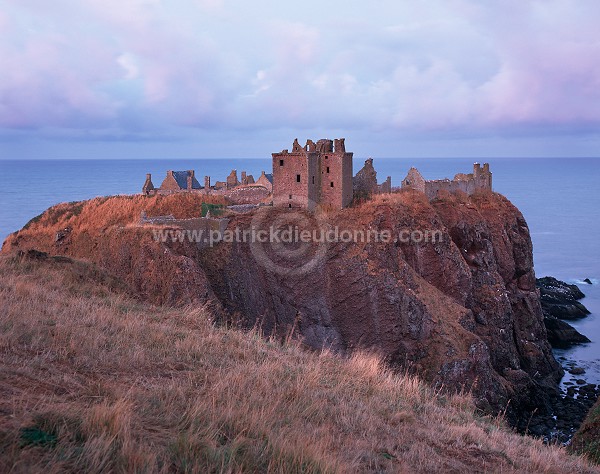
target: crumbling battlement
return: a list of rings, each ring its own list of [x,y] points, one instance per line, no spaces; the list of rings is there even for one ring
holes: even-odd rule
[[[492,190],[492,174],[489,169],[489,164],[485,163],[482,167],[479,163],[475,163],[473,169],[473,173],[466,174],[460,173],[455,175],[454,179],[425,180],[421,174],[416,168],[412,167],[405,178],[402,182],[402,188],[411,188],[425,193],[430,200],[436,198],[439,191],[455,192],[460,191],[470,195],[478,191]]]
[[[353,179],[353,189],[354,197],[362,198],[366,198],[374,194],[391,193],[391,179],[390,175],[382,184],[377,184],[377,173],[373,165],[373,159],[370,158],[365,161],[365,164],[362,169],[357,172]]]

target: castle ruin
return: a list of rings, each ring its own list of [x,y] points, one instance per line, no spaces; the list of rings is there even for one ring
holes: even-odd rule
[[[351,202],[353,197],[352,174],[352,161],[353,153],[345,151],[345,138],[332,140],[322,139],[315,143],[309,139],[305,146],[301,146],[295,138],[291,153],[286,149],[280,152],[272,154],[273,170],[273,205],[279,207],[312,209],[318,204],[327,204],[339,208],[347,207]]]
[[[295,138],[291,152],[287,149],[272,154],[272,175],[263,171],[258,179],[242,170],[240,178],[234,168],[224,181],[217,181],[211,186],[211,176],[204,176],[204,187],[196,179],[194,170],[180,171],[169,170],[160,187],[155,189],[150,175],[148,173],[142,191],[144,195],[167,194],[186,192],[220,195],[230,198],[235,204],[252,205],[264,204],[270,195],[275,207],[313,209],[321,203],[339,209],[349,206],[354,198],[367,199],[373,194],[393,193],[390,175],[379,185],[372,158],[367,159],[362,169],[353,176],[353,153],[345,151],[345,138],[334,139],[321,139],[315,143],[309,139],[303,147]],[[402,188],[410,188],[424,193],[430,200],[436,198],[440,190],[452,193],[459,191],[471,195],[478,191],[492,190],[492,174],[487,163],[482,165],[475,163],[471,174],[458,173],[451,179],[425,180],[417,168],[412,167],[402,182]]]
[[[357,172],[353,179],[353,189],[354,197],[361,198],[367,198],[374,194],[391,193],[391,179],[390,175],[382,184],[377,184],[377,173],[373,165],[373,159],[371,157],[365,161],[363,168]]]
[[[489,164],[485,163],[482,167],[479,163],[475,163],[473,167],[473,173],[466,174],[460,173],[455,175],[454,179],[425,180],[417,168],[412,167],[402,182],[402,188],[409,188],[417,190],[424,193],[430,200],[436,198],[440,191],[446,191],[452,193],[459,191],[471,195],[480,190],[492,190],[492,174],[489,169]]]
[[[218,181],[211,185],[211,176],[204,176],[204,186],[201,186],[195,176],[195,170],[179,171],[175,171],[169,170],[160,187],[156,188],[153,183],[151,174],[147,173],[145,182],[142,188],[142,194],[151,196],[157,194],[169,194],[185,192],[192,192],[204,194],[226,194],[230,191],[234,190],[255,189],[263,189],[269,195],[272,191],[272,175],[262,171],[261,175],[256,181],[252,174],[247,174],[245,170],[241,172],[241,180],[238,181],[237,170],[233,169],[225,181]]]

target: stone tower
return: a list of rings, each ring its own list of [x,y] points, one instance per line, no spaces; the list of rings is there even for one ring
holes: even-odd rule
[[[352,181],[352,162],[353,154],[346,152],[344,138],[335,140],[322,139],[315,143],[311,140],[307,140],[306,144],[303,148],[296,139],[293,144],[291,152],[286,149],[279,153],[273,153],[273,200],[274,206],[291,208],[304,208],[311,209],[318,204],[328,204],[340,209],[349,205],[353,198]]]
[[[473,175],[475,183],[475,187],[478,189],[491,190],[492,188],[492,173],[490,172],[489,163],[484,163],[483,167],[478,163],[474,163],[473,171]]]

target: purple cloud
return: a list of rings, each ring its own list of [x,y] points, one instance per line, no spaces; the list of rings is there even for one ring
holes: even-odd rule
[[[167,3],[156,0],[84,0],[75,5],[68,1],[12,0],[0,14],[0,134],[5,137],[18,130],[29,130],[30,137],[109,136],[131,138],[184,136],[194,130],[264,130],[280,128],[314,130],[358,130],[394,134],[444,133],[479,136],[516,130],[555,133],[557,129],[585,133],[600,122],[600,50],[594,21],[600,12],[600,5],[590,0],[556,0],[545,2],[434,0],[426,3],[381,1],[360,6],[337,2],[326,5],[310,0],[301,6],[236,0],[179,0]]]

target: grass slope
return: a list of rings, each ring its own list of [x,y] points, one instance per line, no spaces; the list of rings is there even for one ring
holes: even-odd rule
[[[374,357],[364,354],[345,359],[326,353],[309,353],[294,343],[262,339],[257,333],[214,327],[210,314],[199,308],[172,309],[147,305],[126,294],[119,282],[89,264],[62,258],[20,258],[0,257],[0,472],[391,472],[594,472],[591,466],[561,449],[510,433],[500,421],[475,415],[470,397],[463,395],[449,397],[434,393],[416,378],[391,374]]]
[[[585,455],[595,463],[600,464],[600,399],[592,408],[581,426],[575,435],[569,447],[570,451],[579,454]]]

